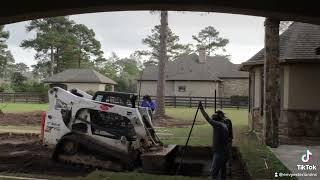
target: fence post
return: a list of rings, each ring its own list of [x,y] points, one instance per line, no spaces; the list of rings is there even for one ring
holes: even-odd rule
[[[16,94],[14,92],[13,96],[14,104],[16,101]]]
[[[207,98],[205,96],[204,101],[205,108],[207,108]]]
[[[174,108],[176,108],[176,96],[174,96]]]
[[[45,103],[46,101],[46,95],[42,94],[41,97],[40,99],[39,97],[39,103]]]
[[[220,109],[223,109],[223,99],[224,98],[220,97]]]
[[[189,98],[190,108],[192,107],[192,97]]]
[[[25,94],[26,102],[27,104],[28,102],[28,93]]]

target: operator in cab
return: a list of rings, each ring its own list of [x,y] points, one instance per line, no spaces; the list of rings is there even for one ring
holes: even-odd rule
[[[145,107],[149,108],[148,113],[149,111],[149,115],[151,118],[152,121],[153,119],[153,113],[155,112],[156,108],[157,107],[155,102],[153,101],[152,100],[150,96],[149,95],[145,95],[144,97],[143,95],[143,101],[141,103],[141,107]]]
[[[221,177],[221,180],[225,180],[226,178],[226,164],[229,158],[229,134],[227,126],[224,122],[224,119],[216,113],[213,114],[211,118],[208,115],[205,111],[203,106],[201,102],[199,104],[199,108],[202,114],[207,121],[213,128],[214,133],[213,134],[213,158],[212,162],[210,178],[212,180],[217,180],[219,173]]]

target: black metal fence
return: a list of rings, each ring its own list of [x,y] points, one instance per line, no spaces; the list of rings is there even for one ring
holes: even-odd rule
[[[201,101],[205,107],[214,107],[215,103],[215,98],[213,97],[201,97],[179,96],[165,96],[165,105],[171,107],[197,107],[197,106],[200,100]],[[8,102],[15,103],[47,103],[48,99],[47,94],[45,94],[34,92],[18,92],[14,93],[0,93],[0,103]],[[219,108],[247,108],[249,102],[247,97],[240,97],[234,96],[236,97],[217,97],[216,100],[216,107]],[[156,98],[155,96],[151,96],[154,101]],[[143,97],[139,97],[141,98],[139,102],[141,102]]]
[[[204,106],[207,107],[214,107],[215,103],[215,98],[213,97],[199,97],[179,96],[165,96],[165,104],[166,106],[177,107],[197,107],[197,106],[200,100]],[[247,108],[248,106],[249,100],[248,102],[248,97],[235,96],[233,97],[217,97],[216,100],[216,107],[219,108]],[[151,96],[151,97],[154,101],[156,98],[155,96]],[[140,102],[142,101],[142,97],[140,97]]]
[[[0,93],[0,103],[4,103],[8,102],[15,103],[44,103],[48,102],[48,99],[47,94],[44,94],[36,92],[17,92],[13,93]]]

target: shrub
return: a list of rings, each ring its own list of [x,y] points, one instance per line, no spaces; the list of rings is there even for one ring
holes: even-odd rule
[[[0,84],[0,92],[13,92],[14,91],[9,83],[4,83]]]

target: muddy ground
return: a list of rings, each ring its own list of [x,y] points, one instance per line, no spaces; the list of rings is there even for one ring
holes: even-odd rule
[[[50,157],[52,152],[48,149],[40,144],[40,139],[38,135],[32,134],[22,134],[2,133],[0,136],[0,172],[5,173],[23,173],[42,174],[58,176],[67,176],[71,177],[84,175],[91,172],[83,168],[70,165],[66,165],[61,163],[53,162]]]
[[[51,158],[52,151],[42,145],[38,134],[26,134],[4,133],[0,133],[0,173],[19,173],[42,174],[56,176],[71,177],[84,176],[94,170],[78,166],[56,162],[54,162]],[[0,114],[0,126],[9,125],[17,126],[32,125],[40,126],[41,122],[41,112],[34,112],[30,113],[10,113]],[[168,117],[163,118],[154,123],[156,127],[190,127],[193,122],[184,122]],[[237,165],[232,168],[237,177],[242,176],[242,167],[240,167],[239,160],[234,161]]]
[[[0,114],[0,126],[3,125],[21,126],[30,125],[35,125],[40,126],[41,122],[41,114],[42,112],[38,111],[40,112],[17,113],[6,113]],[[193,123],[188,121],[183,121],[167,116],[165,117],[159,118],[154,120],[154,125],[158,127],[190,127]],[[196,122],[197,125],[205,123],[203,122]]]
[[[40,125],[41,123],[41,113],[43,112],[29,112],[27,113],[0,113],[0,125]]]
[[[24,134],[2,133],[0,136],[0,173],[21,173],[40,174],[44,174],[53,176],[72,177],[84,176],[93,171],[95,169],[90,169],[79,166],[74,165],[55,162],[51,160],[51,155],[52,151],[45,147],[41,145],[39,135],[35,134]],[[231,179],[242,179],[243,175],[242,165],[237,157],[235,157],[234,162],[233,170],[234,175]],[[193,162],[193,154],[190,160],[186,155],[185,161]],[[211,155],[204,159],[210,163],[211,159]],[[204,156],[203,152],[197,155],[200,156]],[[209,169],[210,164],[206,164],[209,166],[205,169]],[[186,172],[189,174],[187,170]]]

